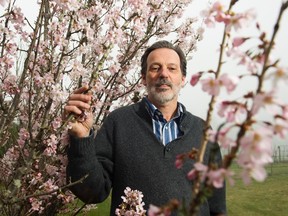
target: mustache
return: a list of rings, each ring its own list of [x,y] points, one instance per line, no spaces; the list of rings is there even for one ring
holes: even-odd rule
[[[171,82],[165,79],[163,79],[159,80],[158,82],[156,82],[155,86],[158,87],[160,87],[162,85],[166,85],[172,88],[172,86],[173,86]]]

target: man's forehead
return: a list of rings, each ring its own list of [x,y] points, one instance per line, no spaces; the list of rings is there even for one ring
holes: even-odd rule
[[[148,55],[147,62],[151,63],[150,64],[163,62],[171,64],[178,64],[180,63],[180,59],[178,54],[173,49],[165,48],[161,48],[154,50]]]

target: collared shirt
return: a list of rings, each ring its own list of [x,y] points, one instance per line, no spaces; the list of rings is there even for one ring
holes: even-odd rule
[[[145,99],[146,105],[146,109],[147,109],[152,119],[153,125],[153,131],[156,136],[158,139],[160,141],[165,145],[170,142],[182,135],[182,133],[179,127],[179,123],[183,113],[183,108],[181,103],[178,103],[177,107],[177,111],[175,115],[171,120],[167,122],[166,118],[165,120],[162,113],[158,110],[156,106],[151,103],[146,97]]]

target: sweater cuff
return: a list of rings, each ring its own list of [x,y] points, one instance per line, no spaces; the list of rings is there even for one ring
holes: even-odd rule
[[[92,154],[95,152],[94,141],[94,132],[95,131],[91,130],[89,136],[84,138],[79,138],[72,135],[71,134],[69,138],[70,140],[70,145],[69,145],[67,154],[69,159],[71,156],[75,157],[79,157],[84,156],[88,154]]]

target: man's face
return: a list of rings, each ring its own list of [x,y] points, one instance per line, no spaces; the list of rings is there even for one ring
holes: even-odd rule
[[[149,100],[153,103],[160,104],[164,104],[171,101],[177,101],[180,90],[184,85],[185,80],[185,76],[182,75],[180,65],[180,59],[178,55],[174,50],[166,48],[161,48],[153,51],[148,55],[147,62],[147,70],[145,75],[142,75],[142,83],[146,86]]]

